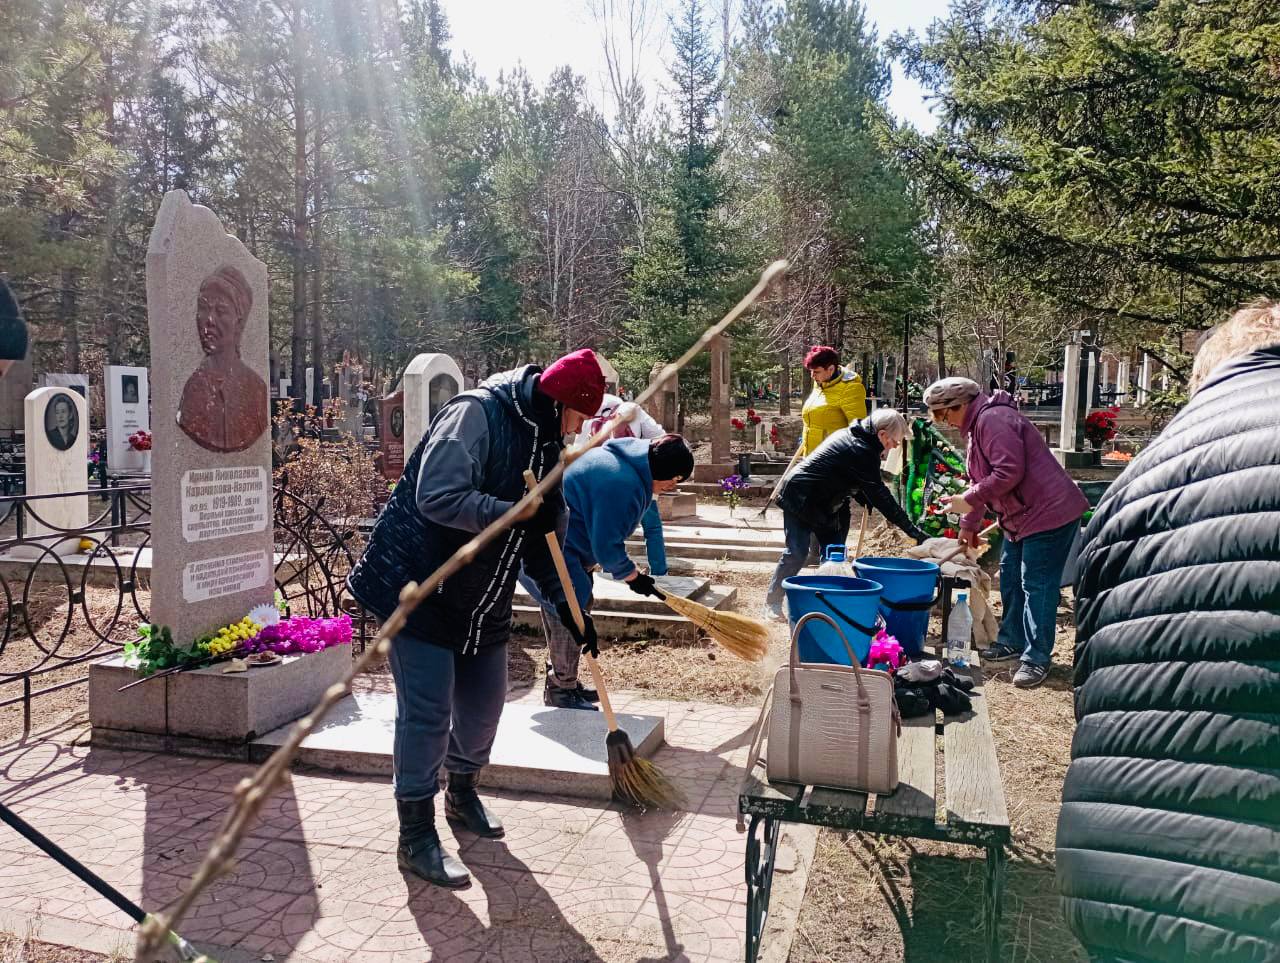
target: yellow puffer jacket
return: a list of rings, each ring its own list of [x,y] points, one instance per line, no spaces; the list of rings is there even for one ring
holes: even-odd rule
[[[826,437],[867,415],[866,391],[859,374],[842,367],[831,380],[820,385],[816,384],[803,405],[802,414],[804,428],[803,439],[803,456],[809,456]]]

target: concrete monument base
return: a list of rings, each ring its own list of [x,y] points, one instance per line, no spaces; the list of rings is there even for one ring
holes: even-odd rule
[[[1100,450],[1080,451],[1074,451],[1057,448],[1051,448],[1054,457],[1066,468],[1081,468],[1099,466],[1101,462],[1101,454]]]
[[[611,798],[605,742],[607,731],[602,713],[545,707],[521,702],[505,705],[488,766],[481,771],[481,786],[513,791],[562,794],[582,798],[605,800]],[[392,750],[396,701],[391,693],[357,693],[342,700],[302,745],[295,760],[299,764],[337,772],[390,777],[392,770]],[[664,721],[661,717],[619,714],[617,723],[629,736],[638,755],[649,758],[664,742]],[[288,737],[287,726],[253,741],[248,748],[250,761],[263,761]]]
[[[238,673],[223,673],[224,663],[141,684],[120,693],[119,689],[139,676],[119,658],[89,666],[89,712],[94,744],[240,758],[248,758],[247,742],[304,716],[329,686],[341,680],[350,665],[352,649],[345,644],[308,655],[286,657],[282,663]]]
[[[660,519],[666,520],[697,515],[697,498],[695,494],[684,492],[676,492],[661,495],[657,498]]]

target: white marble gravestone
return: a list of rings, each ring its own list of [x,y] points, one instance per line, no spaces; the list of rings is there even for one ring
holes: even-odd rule
[[[1147,405],[1152,387],[1152,357],[1144,353],[1138,375],[1137,398],[1137,406]]]
[[[24,403],[26,490],[28,496],[78,493],[61,498],[39,499],[29,502],[26,537],[54,550],[58,555],[74,555],[79,549],[80,534],[70,537],[56,534],[58,530],[83,530],[88,524],[87,466],[89,431],[87,402],[78,392],[67,387],[42,387],[28,394]],[[35,549],[18,554],[31,555]]]
[[[305,370],[304,380],[305,386],[305,404],[309,406],[316,406],[317,402],[315,390],[315,369],[308,366]]]
[[[128,438],[139,431],[150,431],[148,368],[143,367],[106,365],[104,369],[105,403],[107,438],[107,464],[113,471],[140,472],[150,471],[150,458],[148,452],[132,450]]]
[[[431,419],[443,404],[462,390],[463,378],[461,370],[452,357],[437,353],[417,354],[405,368],[402,385],[404,396],[404,453],[407,460],[427,430]]]
[[[1078,451],[1077,438],[1079,422],[1080,388],[1079,374],[1082,346],[1079,340],[1074,340],[1066,345],[1064,352],[1063,385],[1060,426],[1060,448],[1064,451]]]
[[[1130,362],[1126,360],[1119,360],[1116,379],[1116,405],[1123,405],[1128,403],[1130,386]]]
[[[268,338],[267,269],[233,236],[227,234],[213,211],[191,203],[183,190],[165,194],[150,239],[147,257],[147,298],[154,383],[152,510],[152,622],[171,628],[175,642],[185,646],[200,635],[243,617],[251,608],[271,601],[274,593]]]

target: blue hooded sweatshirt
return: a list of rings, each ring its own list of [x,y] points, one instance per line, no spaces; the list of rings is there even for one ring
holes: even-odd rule
[[[626,552],[625,541],[633,533],[653,498],[652,479],[648,456],[650,440],[641,438],[620,438],[611,440],[581,456],[566,470],[563,479],[563,492],[569,515],[564,541],[564,551],[579,603],[585,609],[592,595],[592,567],[598,563],[613,579],[622,580],[637,569]]]

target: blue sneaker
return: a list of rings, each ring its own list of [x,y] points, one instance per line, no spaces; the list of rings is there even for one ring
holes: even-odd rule
[[[1021,658],[1021,652],[1010,648],[999,645],[993,645],[981,651],[981,660],[993,662],[1001,662],[1017,660]]]

